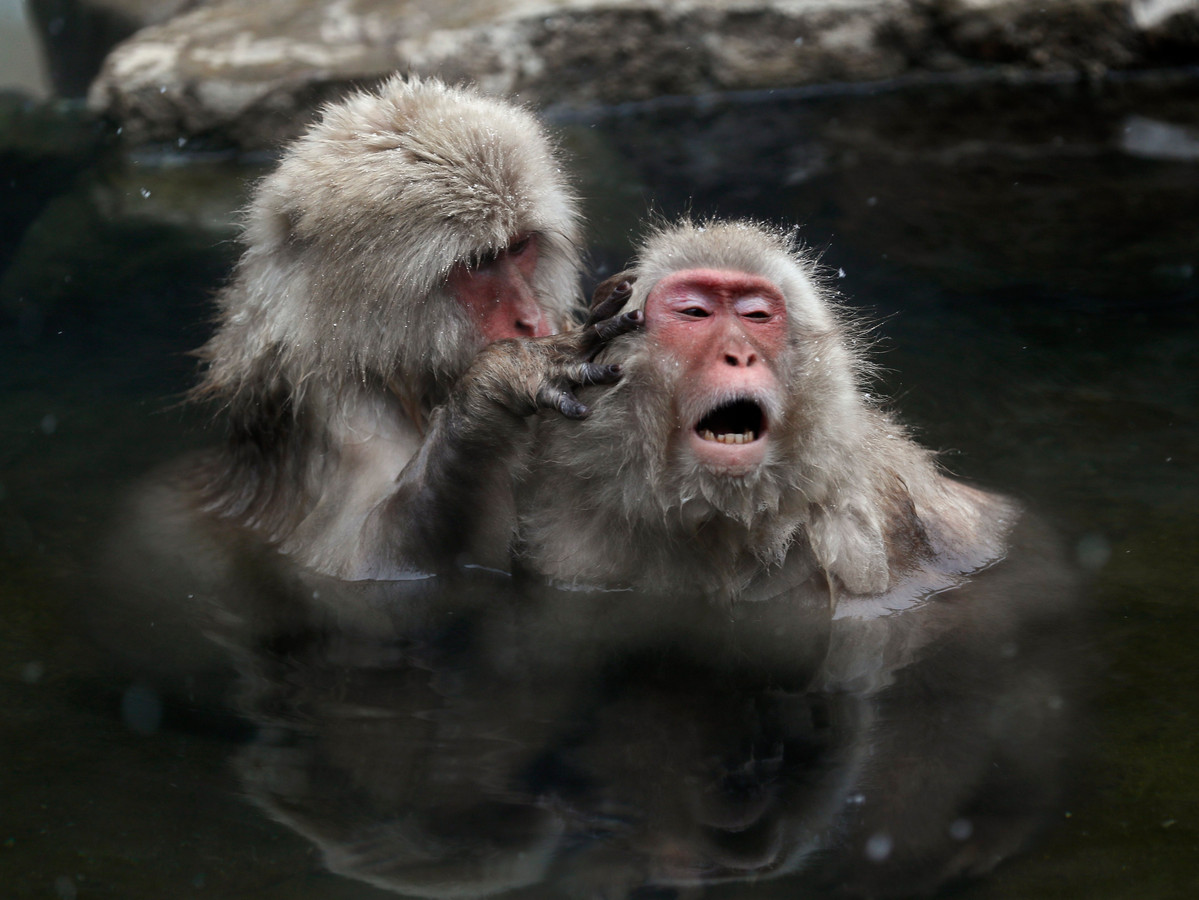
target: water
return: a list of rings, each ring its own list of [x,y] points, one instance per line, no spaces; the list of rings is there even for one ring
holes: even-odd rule
[[[948,653],[918,649],[904,667],[865,640],[845,657],[893,686],[830,694],[798,690],[810,673],[757,623],[610,601],[598,618],[594,598],[519,591],[481,575],[434,596],[410,586],[372,596],[257,564],[237,592],[175,597],[147,616],[132,593],[113,602],[96,583],[115,512],[135,479],[219,433],[180,400],[207,329],[208,301],[234,257],[232,214],[261,165],[216,157],[112,154],[97,131],[66,114],[5,109],[0,294],[0,740],[0,878],[9,896],[365,897],[460,887],[532,897],[608,895],[827,896],[829,884],[857,880],[872,889],[913,887],[984,862],[954,848],[1026,847],[985,877],[952,890],[965,898],[1190,897],[1199,886],[1196,754],[1197,523],[1199,183],[1192,81],[1026,87],[984,84],[728,98],[562,117],[589,215],[597,275],[620,266],[646,212],[745,215],[798,223],[847,301],[877,322],[880,389],[956,473],[1027,500],[1052,527],[1085,579],[1091,606],[1047,609],[1066,568],[1029,548],[1009,577],[1034,572],[1044,594],[1021,592],[994,576],[973,587],[969,616],[925,612],[908,626],[918,635],[946,628]],[[773,662],[756,666],[712,652],[731,633]],[[891,869],[926,830],[929,864]],[[687,620],[689,639],[664,639]],[[224,614],[252,610],[250,625]]]

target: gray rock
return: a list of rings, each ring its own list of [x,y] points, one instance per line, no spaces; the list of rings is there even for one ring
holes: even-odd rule
[[[195,135],[247,147],[271,146],[298,133],[321,102],[398,70],[476,82],[490,92],[516,95],[539,105],[613,104],[667,95],[788,87],[823,82],[883,79],[920,71],[963,71],[982,66],[1095,74],[1114,68],[1195,61],[1199,56],[1199,0],[689,0],[539,0],[438,2],[433,0],[214,0],[163,23],[143,29],[110,53],[89,93],[90,108],[122,124],[124,137],[134,143]]]

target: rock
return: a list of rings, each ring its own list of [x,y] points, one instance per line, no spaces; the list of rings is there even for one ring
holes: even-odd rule
[[[300,132],[315,106],[355,85],[369,85],[396,69],[476,82],[490,92],[517,95],[538,105],[616,104],[667,95],[791,87],[822,82],[884,79],[919,71],[963,71],[980,66],[1095,74],[1115,68],[1194,61],[1199,55],[1199,0],[691,0],[520,0],[502,5],[485,0],[445,3],[434,0],[257,0],[213,0],[164,23],[144,28],[112,51],[90,89],[90,108],[120,123],[130,142],[173,140],[181,134],[249,148],[274,145]]]
[[[205,0],[25,0],[26,14],[38,36],[55,93],[60,96],[77,97],[84,94],[111,48],[147,25],[163,22],[186,9],[196,6]]]

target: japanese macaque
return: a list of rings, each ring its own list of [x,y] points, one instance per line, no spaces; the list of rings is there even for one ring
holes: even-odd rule
[[[474,457],[500,466],[505,454],[519,481],[514,545],[522,565],[561,583],[756,597],[771,596],[806,583],[813,598],[873,596],[901,590],[916,596],[941,588],[1000,557],[1016,510],[1006,501],[952,480],[863,389],[862,338],[821,286],[813,265],[784,233],[748,222],[663,227],[649,238],[624,284],[602,286],[604,315],[626,298],[633,311],[607,320],[600,329],[643,327],[597,348],[575,335],[493,345],[478,357],[446,409],[440,429]],[[565,416],[541,415],[524,457],[513,421],[537,407],[558,408]],[[587,388],[563,402],[562,385],[594,383],[603,367],[622,374],[615,386]],[[460,529],[464,504],[443,490],[441,511]],[[443,465],[454,452],[426,445]],[[475,483],[486,476],[474,466]]]
[[[373,93],[360,93],[326,109],[320,121],[288,148],[277,170],[259,184],[246,214],[245,253],[219,299],[218,330],[199,353],[207,366],[195,396],[223,405],[231,425],[228,445],[192,473],[203,510],[248,528],[308,569],[349,579],[380,577],[375,540],[388,540],[384,532],[363,533],[364,522],[391,492],[398,474],[421,442],[425,418],[482,347],[496,339],[546,336],[564,327],[578,299],[578,213],[553,145],[532,114],[511,104],[430,80],[393,78]]]

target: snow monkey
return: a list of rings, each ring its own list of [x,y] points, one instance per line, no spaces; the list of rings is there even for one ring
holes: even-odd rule
[[[999,558],[1017,509],[1006,500],[952,480],[864,390],[863,340],[844,311],[833,302],[791,234],[750,222],[683,223],[651,233],[629,272],[600,286],[598,323],[573,334],[493,344],[481,353],[438,415],[429,439],[396,496],[409,506],[392,508],[398,519],[420,514],[425,524],[408,521],[401,551],[414,560],[452,553],[478,521],[474,499],[515,476],[516,516],[505,536],[520,565],[560,583],[661,591],[682,590],[737,599],[800,590],[815,604],[840,598],[921,595],[956,584],[965,575]],[[414,543],[440,527],[436,540]],[[605,319],[626,303],[631,311]]]
[[[258,185],[246,214],[243,255],[218,299],[218,330],[199,353],[206,366],[195,396],[221,404],[229,418],[229,443],[194,472],[202,510],[247,527],[307,568],[348,579],[375,577],[374,549],[362,527],[421,442],[425,418],[483,346],[500,338],[538,338],[561,330],[578,302],[579,216],[554,145],[532,114],[512,104],[428,79],[394,77],[376,91],[359,93],[325,109],[320,120],[286,150],[277,169]]]

